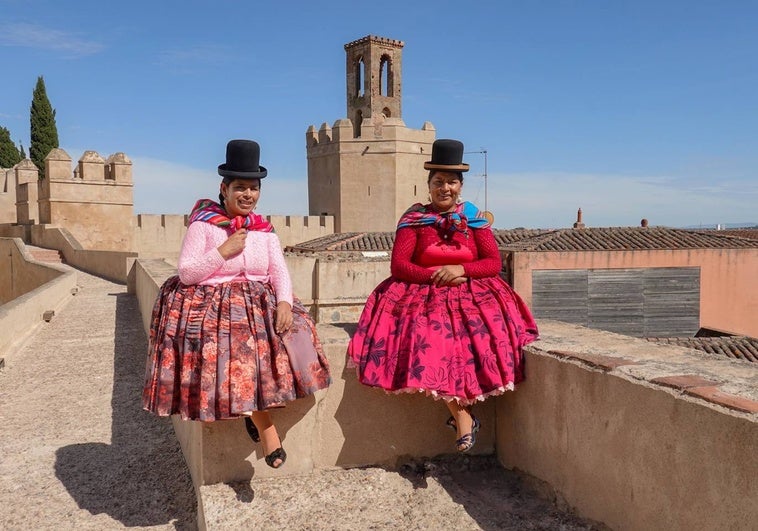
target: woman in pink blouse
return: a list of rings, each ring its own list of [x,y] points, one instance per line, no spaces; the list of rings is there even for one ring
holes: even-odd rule
[[[161,288],[153,310],[143,400],[144,409],[162,416],[178,414],[184,419],[206,421],[244,417],[250,438],[263,444],[266,464],[277,469],[287,458],[268,410],[327,387],[331,381],[328,367],[312,319],[293,294],[291,281],[278,238],[269,222],[253,212],[261,192],[261,180],[267,176],[267,169],[259,164],[260,146],[252,140],[232,140],[227,144],[226,162],[217,169],[222,178],[218,203],[208,199],[200,199],[192,210],[178,263],[178,275],[168,279]]]
[[[514,388],[524,377],[522,347],[538,337],[537,327],[529,310],[522,300],[499,275],[502,262],[489,222],[473,203],[459,201],[465,172],[470,166],[462,162],[463,144],[456,140],[442,139],[434,142],[431,160],[423,165],[429,172],[428,181],[430,204],[414,204],[399,220],[391,260],[391,276],[377,286],[368,299],[348,348],[348,353],[362,383],[392,392],[421,392],[444,400],[451,414],[446,425],[456,431],[456,449],[461,452],[468,452],[475,443],[480,422],[471,412],[471,404]]]

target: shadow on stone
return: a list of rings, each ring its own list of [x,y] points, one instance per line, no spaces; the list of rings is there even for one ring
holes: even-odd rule
[[[534,489],[518,474],[502,467],[495,456],[473,456],[453,455],[406,462],[401,468],[401,475],[414,484],[424,484],[431,477],[443,487],[452,500],[463,508],[482,530],[491,531],[533,529],[559,529],[565,531],[602,531],[604,527],[580,518],[558,507],[550,500],[544,497],[545,493]]]
[[[141,393],[144,375],[147,344],[135,296],[117,292],[116,324],[114,362],[114,383],[112,397],[112,429],[111,444],[96,442],[64,446],[56,452],[55,473],[80,507],[94,514],[106,513],[127,527],[173,524],[178,529],[196,529],[196,501],[191,479],[169,419],[155,417],[141,409]]]

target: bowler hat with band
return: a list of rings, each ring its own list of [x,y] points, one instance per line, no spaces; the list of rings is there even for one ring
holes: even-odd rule
[[[424,169],[431,170],[442,170],[454,172],[465,172],[469,170],[469,164],[461,162],[464,148],[463,143],[457,140],[449,139],[440,139],[433,142],[432,150],[432,159],[424,163]]]
[[[218,174],[224,177],[230,177],[246,179],[265,178],[267,175],[267,169],[259,164],[260,152],[260,147],[257,142],[250,140],[232,140],[228,142],[226,149],[226,162],[218,166]]]

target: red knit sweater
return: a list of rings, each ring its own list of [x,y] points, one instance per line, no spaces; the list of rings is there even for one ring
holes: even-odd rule
[[[444,239],[436,227],[429,225],[420,227],[404,227],[397,230],[391,258],[391,275],[400,280],[416,283],[430,283],[430,277],[435,270],[444,265],[463,265],[467,278],[480,278],[498,275],[503,264],[492,232],[489,228],[479,229],[468,229],[468,238],[460,232],[453,233],[448,239]]]

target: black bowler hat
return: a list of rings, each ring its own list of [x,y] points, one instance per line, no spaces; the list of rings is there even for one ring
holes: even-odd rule
[[[432,159],[424,163],[424,169],[431,170],[443,170],[455,172],[465,172],[469,170],[469,164],[462,162],[462,158],[464,147],[463,143],[457,140],[449,139],[439,139],[434,142],[432,148]]]
[[[260,148],[257,142],[250,140],[232,140],[228,142],[226,149],[226,162],[218,166],[218,174],[224,177],[246,178],[250,179],[257,178],[263,178],[267,176],[267,171],[265,167],[259,165],[260,152]]]

